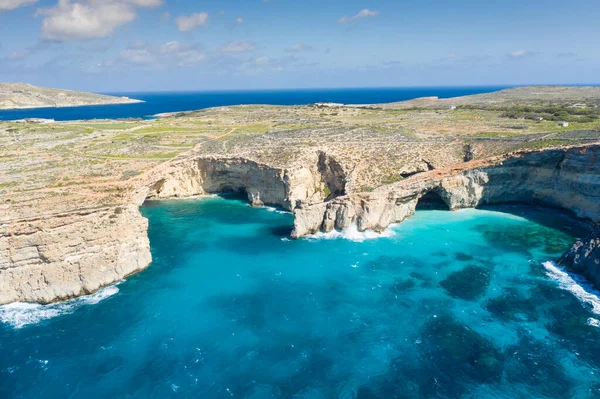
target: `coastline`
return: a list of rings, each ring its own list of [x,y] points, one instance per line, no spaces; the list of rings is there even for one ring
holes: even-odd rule
[[[294,213],[294,238],[343,230],[355,225],[359,232],[370,230],[377,232],[411,217],[422,198],[435,193],[450,210],[511,202],[538,203],[568,209],[596,223],[600,221],[600,204],[595,201],[600,189],[600,145],[589,142],[585,132],[574,130],[575,144],[566,146],[570,141],[547,140],[556,124],[519,121],[520,126],[529,123],[521,141],[514,139],[511,122],[487,111],[487,120],[466,125],[461,121],[474,113],[469,110],[388,105],[380,108],[346,107],[324,110],[315,106],[249,107],[218,107],[154,120],[125,123],[55,124],[61,129],[49,129],[30,122],[16,127],[6,124],[4,170],[19,179],[0,182],[3,199],[0,203],[0,303],[23,302],[52,302],[90,293],[145,268],[151,263],[146,220],[138,210],[144,201],[233,192],[244,193],[252,206],[276,206]],[[506,136],[495,137],[496,152],[489,152],[488,136],[477,137],[482,128],[496,129],[499,123],[507,124]],[[432,138],[430,121],[438,121],[441,131]],[[413,117],[414,125],[398,126]],[[413,131],[418,126],[425,126],[423,133]],[[479,97],[470,97],[459,101],[477,101]],[[564,139],[564,129],[555,132]],[[491,95],[483,94],[486,105]],[[499,92],[500,99],[511,94]],[[448,134],[448,126],[457,129]],[[524,91],[517,90],[519,100]]]
[[[145,103],[145,101],[141,100],[134,99],[130,99],[127,101],[108,103],[99,103],[81,104],[65,105],[43,106],[42,107],[38,106],[30,106],[12,107],[4,108],[0,107],[0,111],[10,111],[27,110],[44,109],[67,108],[74,108],[90,106],[118,105],[123,105],[141,103]]]

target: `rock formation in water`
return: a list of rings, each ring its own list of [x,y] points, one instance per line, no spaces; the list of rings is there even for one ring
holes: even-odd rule
[[[586,237],[577,241],[570,250],[563,255],[558,262],[559,265],[566,267],[568,271],[582,275],[586,277],[598,287],[600,286],[600,229],[596,229]]]

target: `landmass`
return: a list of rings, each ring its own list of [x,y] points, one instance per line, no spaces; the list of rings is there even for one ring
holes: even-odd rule
[[[70,107],[96,105],[123,104],[138,103],[142,101],[125,97],[119,97],[90,93],[59,89],[47,88],[39,87],[24,83],[0,83],[0,110],[13,109],[41,108],[46,107]]]
[[[357,225],[358,229],[380,231],[413,215],[419,202],[438,201],[451,210],[507,202],[523,202],[565,208],[589,225],[579,243],[564,258],[564,262],[600,285],[600,269],[596,233],[583,237],[600,222],[600,87],[540,87],[509,89],[493,93],[449,99],[428,98],[389,104],[350,105],[324,103],[301,106],[251,105],[213,108],[197,111],[166,114],[155,120],[77,121],[44,124],[24,121],[0,122],[0,304],[18,301],[47,303],[89,293],[146,268],[151,262],[146,221],[137,209],[147,200],[230,192],[244,193],[253,206],[275,205],[294,213],[293,238]]]

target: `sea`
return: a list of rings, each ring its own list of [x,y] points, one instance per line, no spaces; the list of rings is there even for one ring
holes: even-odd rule
[[[421,97],[435,96],[446,98],[490,92],[507,88],[507,86],[473,86],[471,87],[426,87],[335,89],[301,89],[238,91],[171,92],[147,92],[103,93],[116,96],[124,96],[144,101],[143,103],[59,108],[43,108],[16,110],[0,110],[0,120],[15,120],[29,118],[45,118],[59,121],[103,119],[139,118],[147,119],[161,113],[196,110],[219,106],[225,106],[246,104],[293,105],[302,105],[320,102],[331,102],[349,104],[366,104],[385,103],[408,100]]]
[[[472,210],[418,210],[414,217],[381,233],[351,229],[291,240],[292,215],[277,208],[253,208],[239,198],[212,196],[203,198],[147,202],[141,209],[148,221],[153,262],[147,270],[92,295],[53,305],[15,304],[0,307],[0,398],[314,398],[462,398],[479,399],[600,398],[600,300],[589,284],[553,263],[581,232],[574,220],[558,212],[516,205]]]

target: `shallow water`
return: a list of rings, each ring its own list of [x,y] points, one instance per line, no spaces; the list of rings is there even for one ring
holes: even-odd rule
[[[11,305],[0,310],[0,398],[30,398],[183,397],[216,398],[600,398],[600,314],[599,300],[590,289],[549,262],[558,256],[574,241],[564,220],[547,211],[537,212],[512,206],[511,210],[531,218],[486,210],[420,211],[411,219],[380,236],[353,231],[321,235],[297,241],[287,239],[292,216],[269,208],[253,209],[239,200],[209,199],[148,203],[142,210],[149,219],[154,264],[144,272],[92,296],[56,305]]]

